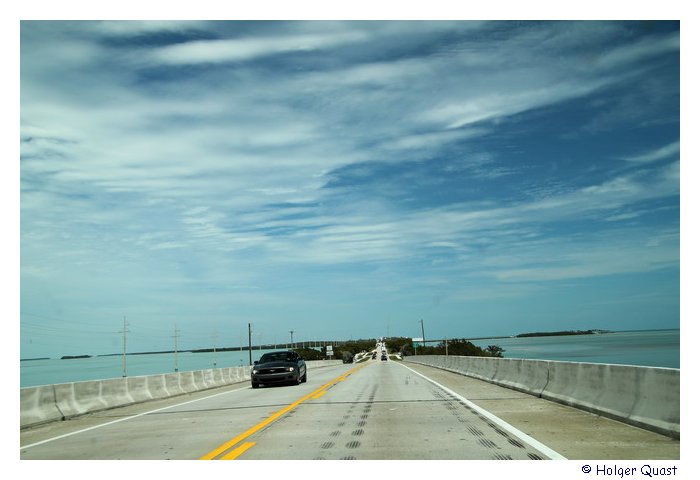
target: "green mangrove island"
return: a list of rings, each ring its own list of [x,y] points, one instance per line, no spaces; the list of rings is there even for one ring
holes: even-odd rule
[[[579,335],[588,335],[595,334],[612,333],[608,330],[594,329],[589,330],[577,330],[546,332],[537,332],[525,333],[519,334],[514,337],[519,338],[530,337],[549,336],[556,336]]]

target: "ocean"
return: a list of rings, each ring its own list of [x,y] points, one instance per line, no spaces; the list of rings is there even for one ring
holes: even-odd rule
[[[110,355],[71,359],[50,359],[24,360],[20,362],[20,387],[74,382],[122,377],[124,372],[122,355]],[[179,372],[217,368],[245,366],[249,365],[249,355],[247,350],[239,351],[230,351],[204,352],[199,353],[187,352],[177,352],[177,366]],[[126,372],[128,376],[141,376],[175,372],[175,353],[160,353],[158,354],[126,354]],[[259,350],[254,348],[252,352],[253,362],[268,350]]]
[[[668,330],[629,331],[584,335],[514,338],[516,337],[472,340],[474,344],[482,347],[497,345],[505,349],[504,358],[515,358],[619,364],[674,368],[680,368],[680,330]],[[20,362],[20,387],[123,377],[122,355],[72,359],[25,360]],[[249,365],[248,350],[236,351],[195,353],[189,352],[179,352],[177,357],[178,371],[185,371]],[[158,354],[134,354],[126,356],[127,376],[135,376],[175,372],[175,353]],[[253,349],[252,359],[257,360],[266,350]]]
[[[625,331],[585,335],[552,336],[540,337],[516,337],[472,340],[475,345],[485,348],[489,345],[497,345],[505,349],[504,358],[516,358],[601,363],[647,366],[673,368],[680,368],[680,329],[670,329],[668,330],[653,330]]]

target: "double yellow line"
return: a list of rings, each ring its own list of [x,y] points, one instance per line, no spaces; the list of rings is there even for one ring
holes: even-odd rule
[[[269,425],[307,400],[319,398],[326,393],[326,389],[345,379],[350,375],[369,364],[364,362],[363,364],[350,370],[344,374],[334,379],[315,390],[309,394],[297,400],[246,431],[235,437],[208,453],[199,458],[202,460],[210,460],[214,459],[227,460],[233,460],[242,454],[257,443],[254,442],[246,442],[231,450],[230,449],[257,432]]]

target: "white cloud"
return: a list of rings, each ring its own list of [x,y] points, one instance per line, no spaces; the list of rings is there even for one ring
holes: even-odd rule
[[[109,35],[127,35],[144,34],[158,32],[171,32],[183,30],[193,30],[207,27],[207,23],[202,21],[192,20],[185,20],[181,21],[173,20],[120,20],[116,21],[102,21],[94,23],[90,22],[85,25],[86,29]]]
[[[244,61],[276,54],[331,48],[340,45],[362,41],[368,38],[361,32],[346,31],[335,34],[311,35],[291,35],[278,37],[191,41],[186,43],[162,47],[153,51],[150,56],[153,61],[173,65],[232,62]]]
[[[482,128],[478,129],[472,129],[446,130],[414,134],[409,134],[388,140],[380,144],[379,148],[389,150],[425,150],[432,151],[448,145],[452,143],[467,140],[471,138],[480,137],[486,134],[487,130]]]
[[[630,231],[612,237],[607,235],[602,241],[593,241],[588,237],[584,243],[575,241],[568,245],[558,242],[545,245],[524,258],[536,265],[522,268],[507,268],[485,271],[484,275],[493,276],[499,280],[511,282],[526,281],[530,282],[567,280],[571,279],[635,273],[643,273],[677,266],[680,259],[679,236],[667,237],[663,243],[650,244],[647,240],[654,234],[639,228],[633,241],[630,241]]]
[[[497,92],[486,87],[480,91],[476,91],[468,98],[461,100],[453,98],[450,103],[437,107],[426,113],[426,118],[438,123],[443,124],[449,129],[459,128],[488,120],[494,120],[571,99],[591,93],[603,84],[599,81],[593,81],[563,82],[551,80],[544,80],[544,84],[530,85],[522,84],[520,80],[511,80],[519,77],[516,73],[510,72],[511,79],[507,88],[499,88]]]
[[[536,287],[527,283],[654,270],[678,263],[676,238],[656,236],[657,227],[643,223],[647,214],[662,212],[639,203],[672,199],[679,195],[679,142],[629,157],[625,175],[597,171],[596,182],[569,179],[564,173],[551,181],[529,178],[535,198],[501,193],[530,172],[511,158],[505,163],[500,148],[521,155],[512,137],[500,135],[500,119],[585,96],[626,77],[613,73],[606,77],[561,67],[548,52],[562,53],[558,34],[540,33],[537,41],[550,40],[535,54],[519,36],[453,43],[427,42],[451,31],[454,26],[425,24],[284,24],[259,37],[248,36],[157,47],[122,48],[120,42],[93,42],[65,31],[38,46],[29,41],[23,56],[21,113],[22,277],[56,283],[57,296],[73,299],[86,295],[106,315],[121,301],[110,295],[114,288],[135,293],[132,308],[157,313],[152,300],[204,298],[221,311],[241,303],[262,315],[265,306],[303,305],[296,286],[305,282],[326,288],[326,274],[360,289],[365,279],[358,271],[377,273],[366,285],[368,300],[378,287],[390,285],[405,296],[426,284],[454,286],[452,297],[470,301],[463,284],[478,283],[483,293],[492,282],[508,283],[499,294],[510,298]],[[271,74],[275,62],[242,62],[290,52],[328,53],[314,67]],[[95,24],[102,35],[124,35],[191,28],[197,24]],[[652,55],[650,44],[603,59],[606,67]],[[591,227],[570,237],[559,225],[569,222]],[[350,299],[354,289],[335,294]]]
[[[632,163],[652,163],[661,160],[676,157],[680,154],[680,142],[675,142],[665,145],[649,152],[637,155],[626,157],[624,159]]]
[[[613,67],[617,68],[624,67],[635,62],[643,61],[652,56],[663,54],[680,50],[680,39],[679,34],[675,33],[660,37],[645,38],[634,43],[614,48],[600,56],[595,63],[599,68],[608,68]]]
[[[152,247],[152,249],[157,250],[174,249],[178,249],[191,247],[192,246],[188,243],[178,242],[162,242],[164,243],[159,243]]]

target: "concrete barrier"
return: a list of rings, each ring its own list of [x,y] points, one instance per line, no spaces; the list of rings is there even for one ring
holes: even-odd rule
[[[407,362],[432,366],[490,382],[611,418],[675,438],[680,438],[680,369],[557,361],[490,358],[486,357],[434,356],[404,357]]]
[[[148,389],[147,384],[148,380],[146,376],[140,376],[136,377],[127,377],[128,390],[133,400],[133,403],[138,403],[153,400],[153,397]]]
[[[186,393],[194,392],[196,389],[193,372],[189,371],[179,373],[179,379],[182,390]]]
[[[88,413],[149,401],[240,382],[250,379],[250,367],[234,367],[224,369],[196,371],[89,381],[20,388],[20,427],[24,428],[40,424],[69,418]]]
[[[170,397],[183,394],[188,393],[182,388],[181,381],[181,375],[178,373],[172,373],[168,374],[164,374],[165,387]]]
[[[83,414],[92,411],[104,410],[109,405],[102,399],[100,385],[101,381],[92,381],[90,382],[83,382],[60,384],[54,386],[57,407],[66,418]]]
[[[671,369],[618,365],[559,362],[550,362],[550,380],[541,394],[542,398],[552,400],[606,416],[675,437],[680,438],[680,418],[679,397],[680,391],[679,370]]]
[[[311,361],[306,361],[307,369],[311,369],[331,366],[338,365],[342,365],[342,360],[315,360]]]
[[[118,404],[126,404],[133,403],[133,397],[129,394],[128,383],[125,378],[116,378],[114,379],[100,380],[100,394],[107,405]]]
[[[62,419],[63,415],[56,405],[56,401],[54,389],[54,384],[20,389],[20,426],[31,425],[49,422]]]
[[[198,370],[200,371],[191,371],[192,375],[193,383],[195,387],[195,390],[203,390],[207,388],[207,386],[204,378],[204,374],[202,370]]]
[[[20,427],[24,428],[44,423],[73,417],[87,413],[185,394],[250,380],[250,366],[193,371],[70,383],[20,388]],[[307,361],[307,368],[312,369],[341,364],[340,360]]]
[[[149,393],[153,399],[157,399],[166,398],[169,396],[167,391],[165,387],[165,380],[163,375],[151,375],[146,377],[146,387]]]
[[[534,360],[512,359],[488,359],[493,361],[495,368],[494,374],[491,381],[497,381],[500,385],[537,396],[541,396],[542,392],[549,382],[548,365],[542,361]]]

